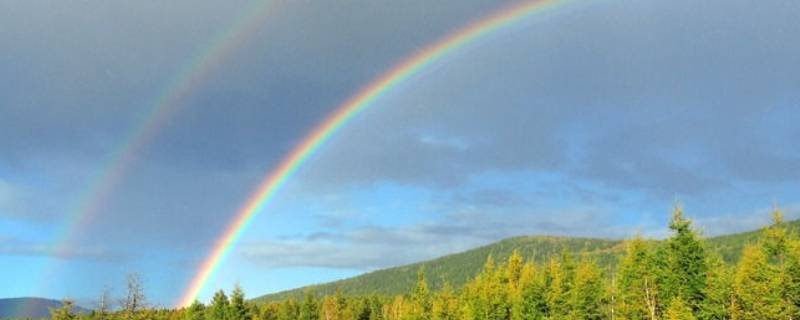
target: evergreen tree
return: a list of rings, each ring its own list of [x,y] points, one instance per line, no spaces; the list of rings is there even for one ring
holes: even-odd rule
[[[786,302],[791,308],[791,315],[793,319],[800,319],[800,242],[794,239],[787,243],[787,251],[784,269],[783,283],[784,295]]]
[[[569,312],[567,304],[568,298],[568,283],[567,276],[561,262],[551,257],[548,270],[549,281],[547,291],[547,306],[549,319],[557,320],[566,318]]]
[[[759,320],[782,319],[788,318],[787,309],[782,299],[781,284],[777,281],[778,271],[768,263],[768,259],[762,247],[752,245],[745,248],[736,272],[734,284],[734,293],[735,303],[732,312],[732,318],[743,320]]]
[[[691,309],[684,300],[679,296],[675,296],[672,300],[669,307],[666,312],[666,320],[694,320],[696,319]]]
[[[666,242],[667,255],[665,278],[661,289],[665,301],[670,301],[676,296],[683,297],[694,313],[698,313],[705,298],[705,290],[707,271],[705,249],[699,237],[691,226],[691,221],[684,217],[682,208],[675,207],[669,227],[673,234]]]
[[[431,310],[432,306],[430,294],[423,270],[419,270],[418,275],[417,284],[411,297],[412,307],[410,318],[418,320],[429,320],[431,317]]]
[[[733,292],[732,285],[732,270],[724,263],[719,255],[713,255],[709,255],[707,263],[708,268],[706,279],[707,282],[704,291],[705,298],[702,303],[699,315],[699,319],[716,320],[730,319],[730,313],[731,299]]]
[[[223,290],[218,290],[212,298],[212,301],[206,312],[206,320],[230,320],[230,304],[229,299]]]
[[[280,305],[277,303],[269,303],[261,308],[261,311],[259,320],[279,320],[279,313]]]
[[[598,320],[603,318],[604,288],[600,271],[594,262],[584,258],[577,267],[575,276],[574,285],[570,293],[570,299],[569,303],[570,311],[570,318],[575,319]]]
[[[654,267],[653,260],[648,252],[647,245],[639,236],[627,242],[627,251],[620,264],[620,268],[617,281],[619,290],[618,295],[617,304],[614,308],[621,319],[656,319],[656,312],[658,304],[657,295],[658,291],[654,279]]]
[[[322,301],[320,309],[321,316],[321,320],[342,320],[340,313],[339,307],[335,297],[331,296],[326,296]]]
[[[247,305],[246,305],[244,293],[240,285],[236,284],[233,291],[231,293],[230,301],[229,320],[251,320],[252,318]]]
[[[295,300],[290,298],[282,304],[278,311],[278,320],[297,320],[299,316],[299,309],[300,309],[298,304]]]
[[[319,320],[319,311],[318,307],[314,293],[310,291],[306,291],[305,293],[303,302],[300,308],[299,316],[298,320]]]
[[[536,266],[532,263],[526,263],[523,267],[520,277],[520,298],[519,302],[515,304],[514,311],[514,320],[531,319],[544,319],[548,312],[547,298],[545,278],[544,272],[536,272]]]
[[[184,311],[184,320],[205,320],[205,306],[201,303],[196,300]]]
[[[383,310],[384,302],[380,297],[374,294],[369,298],[370,314],[370,320],[386,320]]]
[[[61,307],[54,309],[50,309],[51,319],[54,320],[70,320],[77,319],[77,317],[73,310],[74,306],[73,302],[70,300],[63,300]]]
[[[436,320],[454,320],[458,319],[458,313],[459,307],[457,298],[454,293],[449,284],[445,283],[443,289],[437,294],[433,300],[431,310],[431,319]]]

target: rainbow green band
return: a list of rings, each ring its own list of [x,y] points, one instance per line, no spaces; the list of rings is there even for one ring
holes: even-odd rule
[[[485,18],[472,23],[436,42],[408,58],[371,82],[339,107],[310,133],[291,153],[282,160],[278,167],[269,173],[236,214],[234,219],[216,242],[211,252],[203,262],[178,302],[177,306],[188,306],[193,302],[232,249],[244,231],[258,213],[267,205],[277,192],[307,159],[311,156],[343,126],[354,117],[373,103],[377,99],[411,76],[448,54],[488,34],[534,14],[543,12],[567,1],[551,0],[527,1],[507,8]]]

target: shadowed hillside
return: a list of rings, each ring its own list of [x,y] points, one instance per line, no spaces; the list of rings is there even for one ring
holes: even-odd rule
[[[20,319],[33,319],[50,318],[50,309],[60,308],[62,305],[62,301],[40,298],[7,298],[3,299],[0,299],[0,319],[7,319],[11,318]],[[78,307],[74,309],[77,313],[84,313],[88,310]]]

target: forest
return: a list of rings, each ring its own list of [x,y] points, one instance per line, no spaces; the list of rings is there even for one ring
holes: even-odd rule
[[[669,223],[670,237],[662,241],[647,240],[638,235],[623,242],[624,252],[612,264],[600,264],[594,255],[566,250],[535,261],[515,251],[506,259],[496,262],[490,255],[479,274],[458,288],[445,284],[435,290],[431,289],[423,268],[418,272],[416,283],[404,293],[391,296],[377,293],[352,295],[337,291],[333,294],[319,295],[307,289],[301,299],[288,298],[280,301],[248,300],[238,285],[229,294],[219,289],[208,304],[197,301],[185,308],[173,309],[148,307],[141,284],[135,277],[128,280],[127,294],[113,311],[105,302],[89,313],[75,314],[72,302],[66,301],[63,307],[51,311],[52,319],[121,320],[156,319],[193,320],[437,320],[600,319],[657,319],[680,320],[703,319],[800,319],[800,237],[784,222],[779,208],[772,212],[773,223],[744,245],[735,262],[728,262],[693,226],[680,207],[675,207]]]

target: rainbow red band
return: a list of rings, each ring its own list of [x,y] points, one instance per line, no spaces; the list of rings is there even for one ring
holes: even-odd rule
[[[219,267],[249,224],[300,166],[323,144],[346,123],[369,106],[377,99],[414,74],[446,55],[484,36],[524,18],[545,11],[567,1],[561,0],[541,0],[524,2],[500,11],[485,18],[472,23],[436,42],[408,58],[373,81],[340,106],[324,121],[313,130],[288,156],[283,159],[277,168],[271,171],[236,214],[235,218],[219,239],[192,279],[187,289],[178,302],[178,306],[188,306],[195,300],[208,281]]]

